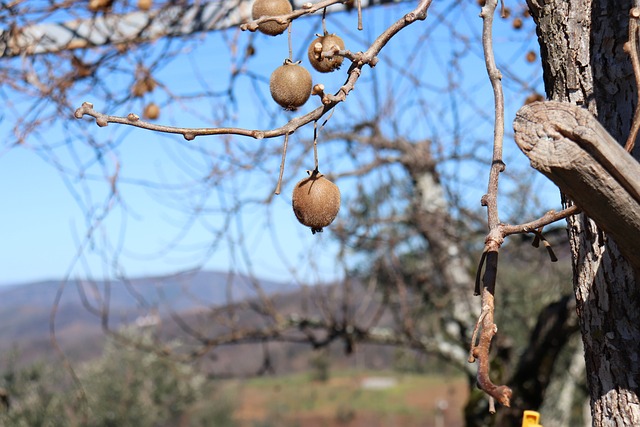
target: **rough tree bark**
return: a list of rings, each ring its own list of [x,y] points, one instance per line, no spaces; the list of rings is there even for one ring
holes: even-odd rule
[[[640,288],[638,284],[638,274],[621,254],[615,242],[587,216],[581,214],[568,219],[574,277],[574,287],[585,352],[587,379],[591,397],[591,409],[594,426],[640,426]],[[544,71],[545,86],[548,98],[555,101],[567,102],[587,108],[619,143],[623,144],[629,131],[637,96],[631,62],[622,47],[628,38],[628,18],[633,1],[581,0],[527,0],[536,24]],[[640,157],[637,147],[634,158]]]

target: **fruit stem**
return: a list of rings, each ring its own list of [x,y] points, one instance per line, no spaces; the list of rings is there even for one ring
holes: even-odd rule
[[[292,61],[293,61],[292,56],[292,33],[291,29],[292,29],[291,21],[290,20],[288,27],[288,40],[289,56],[289,60]]]
[[[279,195],[281,191],[281,187],[283,176],[284,169],[285,165],[287,147],[288,145],[289,133],[285,133],[282,151],[282,157],[280,167],[279,175],[276,188],[274,194]]]
[[[326,27],[326,8],[323,9],[322,22],[322,26],[323,32],[325,36],[328,34]]]
[[[314,121],[314,137],[313,144],[314,152],[314,156],[315,172],[319,171],[318,170],[319,165],[318,158],[317,144],[318,134],[317,125],[317,121]]]

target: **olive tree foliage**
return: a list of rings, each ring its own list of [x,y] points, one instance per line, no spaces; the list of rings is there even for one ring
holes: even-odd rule
[[[202,322],[168,311],[180,334],[189,337],[190,351],[173,352],[162,345],[123,338],[149,351],[182,358],[197,358],[215,351],[218,347],[250,342],[280,341],[305,342],[317,349],[342,340],[347,352],[357,351],[361,342],[407,347],[442,358],[459,367],[483,392],[469,402],[467,424],[480,426],[498,402],[504,406],[490,422],[513,426],[523,409],[539,409],[554,377],[571,402],[577,376],[557,375],[576,359],[560,350],[582,351],[570,338],[576,332],[575,305],[543,249],[501,249],[510,235],[524,234],[555,257],[543,228],[579,211],[575,206],[562,211],[512,142],[508,122],[523,103],[541,99],[542,74],[536,60],[535,28],[525,4],[478,3],[463,1],[399,3],[380,13],[355,3],[327,0],[296,6],[291,14],[274,19],[290,23],[290,33],[270,38],[252,30],[271,17],[252,22],[245,2],[233,2],[210,20],[226,20],[234,10],[244,17],[233,27],[200,37],[194,32],[214,28],[210,25],[172,25],[189,31],[151,32],[166,12],[188,11],[199,5],[155,1],[148,12],[131,2],[110,2],[90,8],[83,2],[15,3],[0,10],[5,21],[13,23],[3,36],[10,48],[0,67],[1,93],[7,105],[2,122],[12,128],[4,149],[29,149],[57,168],[86,216],[86,226],[70,276],[95,275],[88,266],[91,257],[102,259],[108,278],[126,279],[126,258],[132,255],[188,260],[181,266],[196,270],[215,257],[228,257],[230,270],[250,275],[251,300],[229,287],[227,307],[202,307]],[[298,111],[284,111],[270,98],[269,73],[287,58],[304,61],[310,41],[325,29],[344,38],[346,49],[325,54],[345,56],[343,68],[330,74],[313,73],[314,94]],[[91,36],[50,53],[9,43],[33,22],[84,22],[96,29],[109,17],[120,23],[135,12],[151,19],[135,37],[122,37],[114,29],[100,44]],[[290,189],[315,166],[341,187],[343,208],[334,223],[316,236],[296,222],[290,206]],[[255,273],[264,251],[279,255],[281,276],[305,289],[307,301],[299,307],[279,309],[278,298],[264,291]],[[136,202],[154,202],[166,220],[162,233],[165,246],[152,248],[135,246]],[[97,314],[108,334],[120,334],[111,325],[107,289],[80,287],[88,309]],[[522,286],[527,269],[547,288]],[[132,289],[142,311],[158,309]],[[516,345],[507,338],[515,319],[527,328],[516,330]],[[192,15],[177,13],[174,23],[196,22]],[[558,419],[567,419],[571,404],[555,409]],[[132,170],[134,156],[146,158],[150,163]],[[333,286],[313,287],[328,276],[336,280]],[[511,262],[498,266],[499,252]],[[59,139],[51,140],[52,129],[61,131]],[[501,372],[489,370],[501,360]]]
[[[177,422],[182,414],[189,412],[194,402],[202,400],[206,378],[195,371],[194,366],[186,363],[176,363],[155,353],[141,352],[131,347],[122,347],[114,340],[109,340],[101,358],[90,363],[80,370],[81,380],[90,408],[89,425],[149,426],[164,425]],[[151,331],[125,329],[119,332],[125,336],[133,338],[142,344],[152,345]],[[178,343],[173,342],[166,345],[175,348],[179,347]]]
[[[96,359],[76,367],[75,371],[83,386],[83,394],[87,402],[77,399],[77,390],[69,382],[67,373],[49,364],[37,364],[27,368],[20,368],[11,364],[3,375],[1,384],[8,397],[7,403],[0,413],[0,422],[6,427],[49,426],[166,426],[179,424],[188,419],[191,425],[234,425],[231,418],[234,407],[221,391],[211,387],[207,382],[204,374],[198,372],[193,364],[177,362],[153,353],[143,352],[131,346],[123,346],[117,339],[109,339],[105,344],[102,355]],[[133,339],[142,344],[152,344],[153,329],[146,328],[125,328],[120,331],[121,336]],[[170,348],[177,349],[182,345],[174,340],[165,344]],[[90,407],[86,418],[82,406]]]
[[[3,404],[0,420],[5,426],[31,426],[35,425],[48,426],[60,426],[68,422],[64,409],[65,405],[63,396],[55,391],[52,383],[63,380],[57,375],[61,372],[53,373],[48,366],[41,364],[22,369],[16,368],[12,362],[3,374],[2,382]]]

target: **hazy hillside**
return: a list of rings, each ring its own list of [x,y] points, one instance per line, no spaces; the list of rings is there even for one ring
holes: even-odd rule
[[[76,358],[84,359],[97,355],[101,351],[103,338],[98,308],[108,300],[111,316],[109,325],[114,326],[135,321],[139,315],[149,313],[149,309],[155,307],[162,317],[170,309],[176,312],[187,312],[214,305],[225,305],[229,300],[238,301],[255,296],[250,279],[246,277],[214,272],[196,272],[163,277],[137,278],[128,282],[96,283],[73,281],[63,284],[54,280],[13,286],[0,287],[0,367],[6,363],[7,356],[13,348],[19,352],[20,364],[27,364],[39,359],[48,359],[54,355],[50,337],[50,317],[57,293],[62,292],[55,322],[56,335],[66,351]],[[269,294],[293,289],[285,284],[260,280],[260,287]]]
[[[162,332],[167,336],[189,341],[188,337],[170,317],[169,309],[192,327],[213,337],[226,328],[212,320],[208,309],[214,306],[225,308],[229,302],[229,296],[235,302],[254,298],[255,294],[249,278],[213,272],[199,272],[168,277],[144,278],[135,279],[126,284],[121,282],[92,284],[73,282],[65,284],[55,322],[56,338],[64,352],[76,364],[100,355],[106,339],[97,308],[109,294],[110,311],[109,326],[113,328],[135,322],[151,312],[157,312],[162,319]],[[50,316],[61,282],[48,281],[11,287],[0,288],[0,369],[5,368],[14,348],[18,353],[17,366],[25,366],[37,361],[54,360],[59,357],[52,346],[50,335]],[[309,358],[315,356],[310,345],[276,342],[267,344],[258,343],[236,344],[218,347],[209,352],[200,364],[200,368],[215,376],[241,376],[252,375],[262,370],[265,351],[269,353],[269,372],[278,374],[308,370]],[[323,293],[330,288],[318,288],[314,291],[304,290],[297,286],[261,280],[260,285],[264,291],[273,296],[274,305],[280,313],[295,313],[305,306],[308,314],[317,315],[319,308],[313,301],[316,292]],[[330,348],[332,364],[336,367],[388,368],[393,361],[394,349],[386,347],[362,345],[354,357],[345,356],[344,343],[337,341]],[[248,308],[234,308],[239,324],[249,327],[263,325],[264,319]],[[81,295],[85,295],[89,308],[84,304]],[[387,316],[383,316],[381,323],[389,323]],[[356,286],[354,293],[363,291]]]

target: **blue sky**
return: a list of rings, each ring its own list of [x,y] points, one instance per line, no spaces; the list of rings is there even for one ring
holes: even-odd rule
[[[310,282],[331,279],[342,272],[334,257],[336,249],[329,232],[314,236],[297,223],[291,211],[289,195],[293,185],[313,163],[289,161],[285,172],[287,181],[282,195],[260,204],[272,194],[279,164],[280,139],[268,142],[237,138],[206,137],[188,143],[178,136],[160,135],[115,124],[101,129],[89,120],[75,121],[70,117],[58,117],[59,122],[44,127],[23,146],[0,151],[0,192],[4,204],[0,227],[0,285],[66,277],[108,277],[116,271],[132,276],[167,274],[203,264],[206,268],[250,272],[264,278]],[[184,46],[182,57],[159,71],[157,78],[173,92],[186,94],[203,78],[211,91],[226,89],[230,64],[227,45],[220,34],[210,34]],[[472,117],[461,124],[466,139],[483,139],[491,129],[475,109],[491,115],[493,102],[480,56],[469,54],[467,64],[478,71],[468,70],[464,82],[467,91],[476,91],[475,105],[467,103],[461,117]],[[265,98],[249,79],[240,78],[234,87],[237,105],[233,125],[261,128],[282,124],[293,115],[271,106],[261,107]],[[433,86],[442,86],[447,74],[456,70],[446,65],[456,47],[446,36],[453,28],[438,24],[425,45],[425,54],[412,62],[409,71],[418,75],[433,72]],[[365,12],[365,33],[355,32],[355,15],[340,14],[329,19],[328,26],[345,35],[348,49],[361,50],[358,40],[373,34],[402,15],[413,3],[377,9]],[[398,64],[414,54],[408,49],[442,13],[461,32],[482,26],[473,7],[460,8],[466,15],[452,19],[445,4],[440,11],[435,1],[430,19],[390,43],[382,54]],[[524,51],[536,45],[525,34],[513,36],[507,22],[498,23],[496,38],[502,62],[518,70],[518,76],[540,89],[539,67],[523,62]],[[200,126],[217,113],[215,102],[183,99],[180,103],[170,103],[165,95],[153,93],[162,110],[158,123]],[[350,114],[366,113],[368,100],[367,85],[375,72],[379,79],[398,79],[394,90],[409,97],[414,92],[409,79],[402,78],[384,62],[364,75],[348,101]],[[272,40],[255,34],[257,53],[250,66],[263,80],[259,89],[265,92],[268,75],[287,55],[285,35]],[[242,170],[232,162],[242,161],[243,152],[264,151],[259,168],[199,187],[207,169]],[[438,106],[424,125],[416,126],[417,105],[409,105],[405,127],[446,139],[448,134],[439,126],[452,119],[437,115]],[[295,23],[294,57],[306,49],[302,42],[319,30],[319,16]],[[119,202],[104,220],[97,222],[108,200],[109,187],[104,178],[115,171],[116,163],[120,169]],[[515,111],[527,94],[505,79],[508,108],[507,131]],[[82,134],[113,144],[97,164],[94,151],[81,142]],[[320,146],[322,156],[333,169],[343,167],[338,146]],[[235,197],[250,202],[238,215],[226,223],[219,207],[229,208]],[[52,155],[37,150],[44,143],[61,143],[54,156],[72,172],[61,173],[51,162]],[[298,141],[311,135],[310,127],[294,134],[290,142],[292,160],[305,154]],[[90,100],[100,112],[105,102],[95,90],[74,97],[74,106]],[[139,184],[142,179],[179,187],[181,191],[160,191]],[[105,84],[126,88],[131,76],[113,73]],[[0,125],[0,133],[10,141],[13,116],[6,112]],[[313,75],[331,90],[338,87],[345,74],[330,77]],[[140,102],[103,112],[120,115],[143,109]],[[480,197],[484,182],[470,190],[471,205]],[[347,111],[338,106],[332,121],[347,120]],[[197,207],[207,212],[193,220],[188,212]],[[346,180],[341,187],[346,200],[352,187]],[[98,224],[91,240],[84,240],[88,229]],[[242,47],[251,35],[244,33],[238,35]],[[303,107],[301,114],[313,108],[314,104]],[[224,151],[233,146],[233,156]],[[550,191],[543,180],[540,188]],[[518,156],[511,146],[510,156]],[[311,263],[308,254],[315,254]]]

